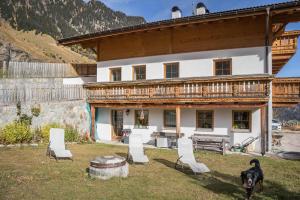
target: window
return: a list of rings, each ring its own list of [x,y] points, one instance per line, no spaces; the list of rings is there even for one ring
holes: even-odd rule
[[[169,64],[165,64],[165,78],[178,78],[179,76],[179,63],[167,63]]]
[[[233,129],[250,130],[250,120],[251,122],[250,117],[251,119],[250,115],[250,111],[233,111]]]
[[[213,111],[198,111],[196,112],[197,128],[204,129],[213,129]]]
[[[176,111],[174,110],[165,110],[164,113],[164,127],[176,127]]]
[[[226,59],[222,60],[215,60],[214,63],[215,75],[231,75],[231,68],[232,60],[230,59]]]
[[[114,69],[110,69],[110,81],[121,81],[121,68],[116,68]]]
[[[146,66],[134,66],[133,68],[134,72],[133,70],[133,77],[134,75],[133,79],[136,80],[145,80],[146,78]]]
[[[147,110],[135,110],[135,128],[148,128],[149,124],[149,111]]]

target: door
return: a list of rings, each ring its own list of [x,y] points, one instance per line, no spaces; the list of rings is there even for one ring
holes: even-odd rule
[[[113,113],[111,113],[112,119],[112,139],[115,140],[120,140],[122,136],[123,124],[123,110],[114,110],[110,111]]]

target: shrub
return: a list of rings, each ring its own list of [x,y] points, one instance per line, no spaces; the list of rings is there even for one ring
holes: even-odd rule
[[[70,125],[66,125],[65,130],[65,141],[68,142],[77,142],[79,139],[79,135],[78,130]]]
[[[62,128],[62,126],[56,123],[49,123],[51,124],[47,124],[41,127],[40,133],[43,140],[47,142],[49,141],[49,136],[51,127],[52,128]]]
[[[0,141],[5,144],[25,143],[30,142],[32,139],[32,133],[29,126],[26,124],[15,121],[15,122],[6,125],[3,129],[0,134]]]

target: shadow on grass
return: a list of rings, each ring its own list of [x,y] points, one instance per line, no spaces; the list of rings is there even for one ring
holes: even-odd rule
[[[186,167],[182,168],[179,166],[175,169],[175,163],[164,159],[153,159],[156,161],[168,167],[183,173],[187,176],[193,179],[193,183],[197,184],[217,194],[221,194],[236,199],[245,199],[246,192],[245,191],[241,184],[240,177],[222,173],[217,171],[212,171],[208,173],[198,175],[194,175],[191,169]],[[288,190],[283,186],[277,183],[270,181],[264,181],[264,191],[259,193],[260,192],[253,192],[253,199],[257,199],[260,200],[268,198],[273,199],[300,199],[300,194],[296,192],[292,192]]]

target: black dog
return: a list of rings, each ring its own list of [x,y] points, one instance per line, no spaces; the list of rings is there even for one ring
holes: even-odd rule
[[[241,177],[242,183],[247,193],[247,199],[250,199],[256,185],[258,182],[260,185],[260,189],[262,192],[263,188],[263,181],[264,177],[262,169],[261,169],[259,161],[257,159],[253,159],[249,162],[251,166],[254,162],[255,164],[255,166],[245,171],[242,171],[241,173]]]

